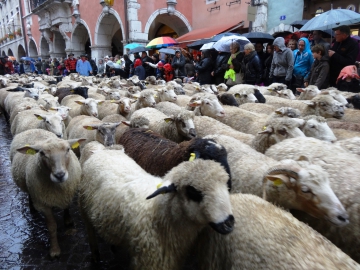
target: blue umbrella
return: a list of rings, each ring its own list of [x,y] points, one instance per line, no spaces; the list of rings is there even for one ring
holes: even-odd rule
[[[127,53],[130,54],[137,53],[146,51],[150,50],[150,49],[143,46],[138,46],[140,47],[137,47],[133,49],[132,49]]]
[[[130,43],[126,45],[125,44],[124,48],[131,50],[142,45],[138,44],[139,43]]]
[[[342,25],[349,25],[356,24],[360,23],[360,14],[350,10],[344,9],[334,9],[323,13],[315,17],[305,24],[300,30],[301,31],[324,30],[332,29],[338,27]]]
[[[35,61],[33,58],[29,57],[21,57],[21,60],[28,61],[36,62]]]

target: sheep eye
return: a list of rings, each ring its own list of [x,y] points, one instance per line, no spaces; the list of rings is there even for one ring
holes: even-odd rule
[[[45,155],[46,154],[42,151],[39,151],[39,153],[43,158]]]
[[[49,124],[50,124],[50,121],[46,120],[46,123]]]
[[[182,123],[182,127],[185,128],[186,126],[186,125],[183,121]]]
[[[201,202],[203,198],[203,194],[199,191],[198,190],[191,186],[186,186],[186,195],[188,199],[196,202]]]
[[[309,187],[303,185],[301,188],[301,191],[304,193],[310,193],[311,191],[309,188]]]
[[[315,128],[315,125],[309,125],[310,128]]]
[[[245,98],[247,98],[247,95],[244,95]]]
[[[287,133],[285,129],[281,129],[283,130],[278,130],[278,133],[283,136],[285,136]]]
[[[286,96],[287,96],[287,94],[283,94]]]

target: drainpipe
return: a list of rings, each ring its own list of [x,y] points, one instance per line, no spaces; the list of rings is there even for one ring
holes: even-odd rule
[[[129,30],[128,13],[128,0],[124,0],[124,5],[125,21],[125,39],[128,44],[129,42]]]
[[[19,8],[20,16],[21,20],[22,30],[24,41],[26,56],[29,56],[28,47],[28,45],[26,39],[26,29],[24,23],[23,15],[22,13],[22,9],[21,0],[17,1],[19,2]]]

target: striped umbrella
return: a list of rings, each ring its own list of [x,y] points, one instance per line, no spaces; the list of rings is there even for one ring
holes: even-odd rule
[[[170,37],[165,36],[163,37],[159,37],[154,39],[147,44],[146,47],[150,49],[156,49],[165,48],[169,46],[177,45],[178,43],[176,40]]]

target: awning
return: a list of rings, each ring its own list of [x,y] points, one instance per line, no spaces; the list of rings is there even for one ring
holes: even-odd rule
[[[198,29],[191,31],[188,33],[177,38],[175,39],[180,43],[191,42],[202,39],[207,38],[209,38],[217,34],[227,31],[232,31],[243,26],[244,26],[244,21],[240,21],[242,22],[236,24],[232,23],[227,24],[223,25],[204,28]]]

